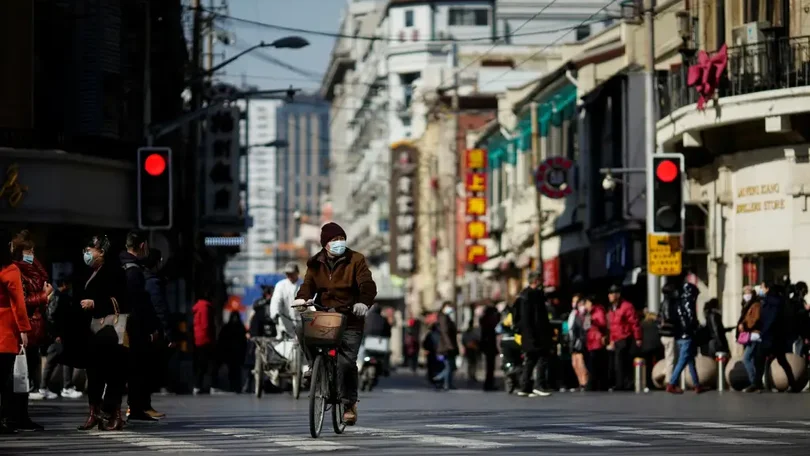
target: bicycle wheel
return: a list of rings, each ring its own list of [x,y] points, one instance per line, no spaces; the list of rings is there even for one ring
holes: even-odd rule
[[[297,346],[293,358],[293,362],[291,367],[293,372],[291,382],[292,380],[292,392],[294,399],[299,399],[302,379],[303,374],[302,369],[302,363],[300,350]]]
[[[254,365],[254,391],[256,399],[262,397],[263,389],[264,371],[263,364],[263,356],[260,351],[258,344],[256,344],[255,360]]]
[[[319,436],[322,429],[329,389],[327,373],[323,364],[323,357],[319,354],[313,363],[309,401],[309,420],[311,437],[316,438]]]
[[[337,374],[337,365],[334,361],[331,365],[330,385],[331,397],[335,399],[334,404],[332,407],[332,419],[334,432],[337,434],[342,434],[346,427],[346,425],[343,420],[343,416],[345,411],[345,407],[338,393]]]

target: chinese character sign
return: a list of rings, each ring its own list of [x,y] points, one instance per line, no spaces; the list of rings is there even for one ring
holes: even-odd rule
[[[417,203],[418,199],[417,168],[418,150],[410,144],[398,144],[392,148],[389,220],[390,240],[390,265],[392,274],[405,277],[411,275],[416,269],[416,235],[418,216]]]
[[[487,162],[487,152],[482,149],[471,149],[466,151],[466,175],[465,182],[466,200],[464,206],[464,211],[466,227],[466,264],[479,265],[488,260],[486,246],[478,242],[488,236],[486,223],[482,218],[486,216],[487,208],[486,190],[488,185],[486,172]]]

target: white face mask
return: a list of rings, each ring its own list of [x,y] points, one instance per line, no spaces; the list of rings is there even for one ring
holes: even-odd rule
[[[752,295],[750,294],[744,294],[743,296],[743,300],[746,302],[750,302]]]
[[[585,313],[585,309],[586,310],[584,305],[579,305],[577,308],[578,312],[581,313]]]

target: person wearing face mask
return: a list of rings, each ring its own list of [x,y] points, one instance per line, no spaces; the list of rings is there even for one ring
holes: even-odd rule
[[[307,310],[306,303],[317,296],[320,305],[347,314],[347,327],[343,334],[341,344],[338,351],[338,383],[342,400],[345,405],[344,422],[348,425],[354,425],[357,420],[357,400],[358,380],[357,359],[360,346],[363,339],[364,318],[368,310],[374,303],[377,293],[377,288],[364,256],[360,253],[347,248],[345,231],[338,224],[331,222],[322,226],[320,239],[323,249],[308,260],[304,279],[297,293],[293,306],[300,311]],[[303,326],[298,329],[299,340],[303,340]],[[311,365],[311,356],[305,348],[304,352]]]
[[[121,409],[122,398],[126,381],[128,351],[126,347],[127,337],[122,342],[114,327],[107,325],[93,330],[93,321],[100,321],[111,315],[130,313],[129,296],[124,270],[108,258],[111,247],[109,239],[103,235],[95,235],[86,244],[83,254],[84,263],[90,268],[90,274],[78,299],[86,319],[83,323],[90,333],[86,359],[86,372],[88,384],[87,392],[89,411],[86,422],[77,428],[84,431],[93,429],[97,427],[101,430],[114,431],[123,430],[124,424]],[[108,406],[108,420],[102,416],[102,399]]]
[[[29,369],[30,394],[16,394],[13,408],[16,412],[11,424],[18,429],[26,431],[41,431],[43,427],[31,421],[28,414],[28,399],[40,400],[47,396],[38,391],[41,382],[42,372],[42,362],[41,349],[48,346],[46,323],[47,307],[50,299],[54,297],[54,289],[49,282],[49,278],[45,269],[35,256],[35,244],[28,230],[22,230],[13,237],[12,244],[12,257],[21,274],[27,312],[31,326],[31,330],[28,335],[29,339],[29,345],[26,351],[27,362]],[[55,398],[52,392],[47,398]]]
[[[126,238],[126,250],[119,253],[119,259],[125,272],[127,291],[132,312],[129,318],[130,352],[130,362],[128,380],[128,408],[126,414],[128,420],[153,421],[164,416],[151,407],[151,389],[148,377],[156,373],[152,368],[154,361],[155,346],[163,330],[163,325],[158,317],[150,295],[146,287],[146,275],[143,263],[148,257],[150,251],[146,233],[139,231],[130,231]]]
[[[521,347],[525,356],[523,371],[522,388],[517,394],[522,397],[543,397],[550,396],[550,393],[541,388],[534,388],[532,377],[536,367],[538,379],[542,379],[547,366],[552,348],[552,330],[546,306],[546,300],[542,285],[542,272],[534,271],[529,276],[529,285],[519,295],[514,305],[515,310],[514,323],[521,337]]]
[[[442,306],[442,311],[438,317],[439,337],[439,343],[437,348],[437,352],[441,357],[444,367],[442,371],[432,379],[437,383],[441,381],[445,390],[453,389],[453,374],[456,367],[456,358],[459,354],[458,337],[458,330],[453,318],[454,316],[454,310],[451,302],[444,302]]]

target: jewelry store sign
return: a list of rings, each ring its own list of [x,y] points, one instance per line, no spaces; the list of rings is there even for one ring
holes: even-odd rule
[[[786,205],[785,199],[782,195],[782,190],[779,183],[766,184],[741,187],[736,191],[736,199],[737,201],[735,210],[736,214],[743,214],[767,211],[775,211],[784,210]],[[765,197],[763,199],[758,197]]]
[[[28,187],[20,182],[19,167],[16,163],[8,166],[5,171],[4,175],[1,175],[2,183],[0,186],[0,201],[3,201],[8,207],[15,208],[21,203],[24,198],[25,194],[28,190]]]

